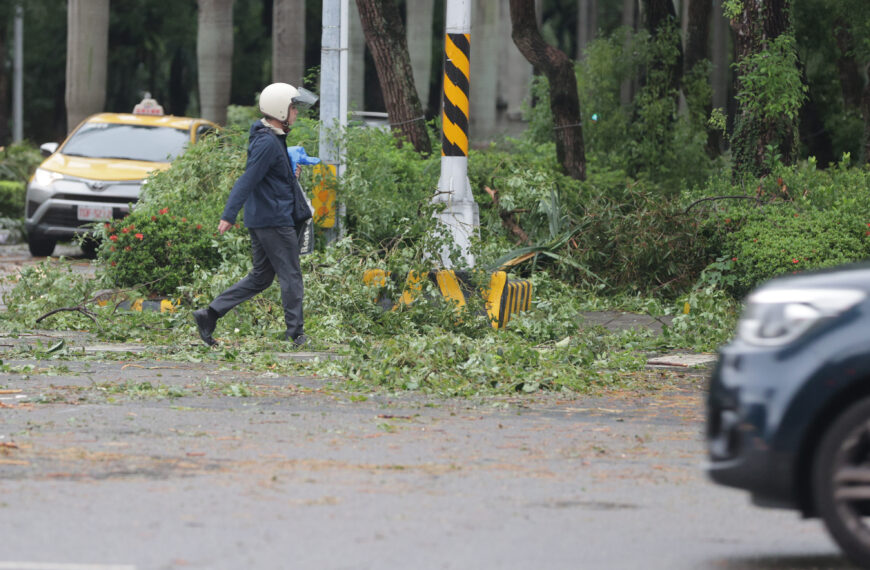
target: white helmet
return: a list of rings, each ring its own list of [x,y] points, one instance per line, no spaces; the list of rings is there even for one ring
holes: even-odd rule
[[[288,118],[290,105],[303,105],[307,106],[312,105],[317,101],[317,97],[307,90],[303,88],[297,88],[285,83],[273,83],[264,88],[259,97],[259,108],[262,113],[267,116],[278,120],[282,122],[286,122]]]

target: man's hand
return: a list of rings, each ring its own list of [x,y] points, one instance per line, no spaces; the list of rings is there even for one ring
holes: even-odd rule
[[[298,178],[300,175],[302,170],[301,165],[301,164],[296,166],[295,175]]]
[[[219,222],[218,229],[219,234],[223,234],[224,233],[231,228],[232,228],[232,224],[229,222],[225,220],[221,219]]]

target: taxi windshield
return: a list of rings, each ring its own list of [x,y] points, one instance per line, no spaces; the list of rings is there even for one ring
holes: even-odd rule
[[[65,155],[92,158],[103,158],[158,162],[170,162],[183,152],[190,139],[187,131],[169,127],[136,125],[113,123],[89,122],[80,127],[60,151]]]

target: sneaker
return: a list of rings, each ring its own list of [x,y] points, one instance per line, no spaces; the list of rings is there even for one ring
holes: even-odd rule
[[[217,344],[212,335],[215,329],[217,318],[213,317],[208,308],[205,308],[194,311],[193,314],[199,334],[204,343],[209,346],[213,346]]]
[[[303,333],[295,337],[292,342],[293,342],[294,347],[302,347],[308,344],[309,340],[307,336]]]

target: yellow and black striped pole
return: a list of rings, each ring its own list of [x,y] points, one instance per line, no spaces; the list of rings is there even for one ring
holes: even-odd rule
[[[450,268],[457,264],[474,267],[474,258],[470,251],[470,238],[479,226],[479,211],[473,197],[467,175],[469,140],[470,40],[471,0],[447,0],[446,7],[445,47],[442,128],[442,147],[441,174],[434,203],[446,202],[445,208],[436,215],[449,232],[463,259],[457,260],[450,258],[450,248],[445,245],[440,254],[443,267]]]
[[[470,34],[454,33],[447,33],[445,40],[444,87],[442,124],[443,128],[442,149],[442,156],[455,157],[468,157],[468,149],[470,48]]]

